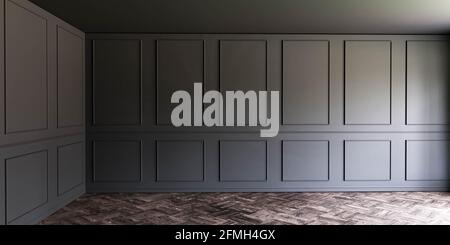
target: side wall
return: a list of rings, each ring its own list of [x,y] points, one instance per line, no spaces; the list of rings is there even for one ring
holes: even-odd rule
[[[84,89],[84,54],[85,38],[83,33],[25,0],[0,0],[0,208],[0,224],[34,224],[52,213],[85,192],[85,134]]]
[[[134,34],[89,34],[87,45],[87,113],[88,127],[87,188],[89,192],[118,191],[384,191],[447,190],[449,186],[450,166],[448,152],[448,91],[450,58],[446,36],[395,35],[156,35]],[[193,82],[203,82],[205,90],[281,90],[281,131],[278,137],[269,139],[259,138],[259,128],[174,128],[170,126],[170,96],[177,89],[193,90]]]

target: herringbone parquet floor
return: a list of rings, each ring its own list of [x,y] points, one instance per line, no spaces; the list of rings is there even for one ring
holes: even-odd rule
[[[450,193],[394,193],[181,193],[147,194],[143,193],[129,194],[86,194],[41,223],[50,225],[57,224],[161,224],[169,225],[174,224],[205,224],[232,225],[239,224],[243,225],[252,224],[290,224],[327,225],[342,224],[347,225],[360,224],[364,225],[369,224],[450,224]]]

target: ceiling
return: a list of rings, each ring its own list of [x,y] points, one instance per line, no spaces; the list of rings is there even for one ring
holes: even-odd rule
[[[397,34],[437,34],[450,33],[450,0],[30,0],[38,5],[66,21],[86,32],[137,33],[289,33],[314,33]]]

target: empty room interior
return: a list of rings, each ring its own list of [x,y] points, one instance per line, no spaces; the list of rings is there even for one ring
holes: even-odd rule
[[[449,86],[450,80],[450,0],[172,0],[0,0],[0,153],[0,225],[383,225],[450,224]]]

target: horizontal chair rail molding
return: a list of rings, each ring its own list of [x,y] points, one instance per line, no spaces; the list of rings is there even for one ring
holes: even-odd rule
[[[449,37],[442,35],[297,35],[243,34],[112,34],[92,33],[87,35],[86,55],[87,59],[87,191],[359,191],[426,191],[447,190],[449,186],[448,150],[448,90],[450,58]],[[202,113],[213,104],[213,100],[195,99],[181,112],[182,99],[171,100],[176,91],[184,91],[186,95],[203,94],[214,91],[225,97],[227,91],[279,91],[279,134],[272,138],[260,138],[260,128],[247,125],[240,127],[206,127]],[[204,125],[195,127],[174,127],[172,118],[174,111],[178,119],[186,119],[185,125]],[[249,110],[248,100],[244,118],[249,119],[258,110]],[[222,104],[222,122],[226,125],[226,104]],[[192,83],[199,83],[195,89]]]

